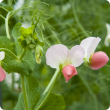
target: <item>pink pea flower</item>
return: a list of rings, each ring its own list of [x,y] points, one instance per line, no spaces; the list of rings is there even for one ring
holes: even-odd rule
[[[85,55],[84,60],[90,67],[91,69],[95,70],[99,69],[105,65],[106,65],[106,64],[109,60],[109,58],[106,53],[101,51],[97,52],[94,53],[95,50],[98,44],[101,40],[99,37],[91,37],[87,38],[81,41],[80,47],[81,45],[83,47],[85,51]]]
[[[1,82],[6,78],[6,74],[3,68],[0,66],[0,82]],[[3,60],[5,56],[5,52],[1,51],[0,54],[0,61],[2,61]]]
[[[54,45],[49,48],[46,53],[46,61],[47,65],[51,66],[52,68],[61,69],[62,69],[62,72],[66,80],[66,82],[69,82],[67,81],[73,77],[71,76],[77,75],[76,67],[80,66],[83,62],[83,60],[85,53],[84,48],[79,45],[77,45],[73,47],[69,50],[66,46],[61,44],[56,44],[58,45]]]

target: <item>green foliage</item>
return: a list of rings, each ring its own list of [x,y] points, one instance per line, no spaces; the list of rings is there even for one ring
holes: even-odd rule
[[[18,99],[18,102],[15,108],[13,109],[16,110],[25,110],[24,106],[23,93],[21,92]]]
[[[29,110],[33,110],[34,107],[38,101],[40,96],[40,92],[39,85],[36,79],[36,78],[31,75],[25,79],[25,83],[26,87],[25,86],[26,90],[27,94],[26,92],[27,96],[28,103],[29,109]],[[23,93],[21,92],[19,97],[18,102],[14,110],[25,110],[24,100],[23,97]]]
[[[19,36],[20,38],[20,31],[21,25],[22,24],[18,23],[14,26],[12,33],[15,41],[13,46],[14,50],[17,55],[16,57],[18,58],[11,57],[7,57],[4,59],[4,63],[7,65],[4,65],[5,70],[10,73],[11,72],[16,72],[21,74],[25,74],[27,76],[33,72],[34,64],[34,59],[32,54],[32,50],[26,48],[23,52],[23,49],[22,48],[19,44],[17,40]]]
[[[105,0],[53,0],[55,1],[49,0],[41,0],[43,3],[43,1],[49,4],[49,7],[45,6],[44,4],[40,4],[36,3],[36,0],[34,0],[34,3],[30,3],[30,0],[25,0],[24,7],[23,7],[14,13],[12,14],[15,16],[11,16],[9,20],[9,24],[10,34],[14,25],[19,22],[30,24],[32,23],[37,26],[35,26],[36,36],[32,39],[34,39],[38,38],[39,40],[38,36],[44,41],[43,52],[44,56],[40,65],[36,64],[34,70],[34,74],[40,83],[42,93],[44,89],[48,84],[53,74],[54,70],[48,66],[46,66],[45,55],[46,50],[52,45],[56,44],[61,43],[65,45],[69,48],[70,48],[77,44],[78,45],[82,39],[91,36],[98,36],[102,39],[98,46],[96,51],[100,51],[101,50],[106,52],[109,57],[110,55],[110,47],[104,47],[104,42],[107,32],[105,24],[108,23],[110,24],[110,19],[109,15],[110,11],[110,4]],[[62,73],[60,79],[59,77],[53,91],[55,93],[59,93],[63,95],[66,102],[66,106],[65,110],[75,110],[79,109],[88,110],[94,110],[96,105],[98,106],[98,110],[107,110],[110,105],[110,73],[109,75],[110,67],[110,60],[107,65],[101,69],[96,71],[90,69],[82,65],[82,66],[77,68],[78,74],[82,75],[85,80],[83,82],[81,79],[78,75],[73,78],[67,83],[65,83]],[[11,49],[12,47],[11,52],[15,53],[16,56],[21,56],[21,54],[23,51],[22,47],[20,46],[18,42],[14,43],[12,42]],[[4,20],[1,16],[0,21],[0,31],[1,29],[0,35],[2,36],[6,36],[5,31]],[[9,5],[8,1],[4,1],[0,4],[5,7],[8,11],[13,9],[12,7],[17,1],[12,3]],[[17,34],[12,34],[14,38],[17,41],[20,36],[21,36],[20,32],[21,24],[18,24],[18,29],[16,26],[16,31],[13,31]],[[0,12],[3,16],[4,18],[7,14],[7,11],[0,7]],[[9,56],[9,52],[5,51],[7,55],[6,54],[6,59],[7,57],[9,58],[13,57],[12,53]],[[36,46],[30,43],[29,48],[32,48],[30,49],[36,48]],[[23,41],[24,48],[25,44],[29,43],[31,39],[27,39],[28,43]],[[26,62],[22,63],[23,67]],[[15,59],[12,58],[12,61],[17,58],[15,57],[14,56]],[[24,37],[21,37],[21,40],[24,39]],[[10,43],[9,45],[5,48],[9,48]],[[94,106],[92,106],[96,103],[94,102],[98,103]],[[6,45],[9,43],[3,43]],[[20,14],[16,12],[21,12]],[[26,61],[30,63],[27,59]],[[40,50],[36,51],[40,52]],[[3,105],[6,107],[7,103],[6,105]],[[8,107],[6,110],[9,109]],[[44,30],[45,27],[45,32]],[[14,50],[13,48],[14,45]]]
[[[27,88],[28,86],[27,91],[27,95],[28,93],[27,97],[29,106],[29,110],[33,109],[31,110],[33,110],[37,102],[39,101],[40,97],[40,90],[39,85],[36,78],[32,76],[29,76],[27,80]],[[31,103],[30,104],[30,102],[31,102]]]
[[[13,52],[13,45],[11,40],[6,37],[2,36],[0,36],[0,48],[4,48],[9,50]]]
[[[15,51],[18,56],[20,56],[23,51],[23,50],[19,44],[18,39],[21,35],[20,33],[20,29],[22,24],[21,23],[17,23],[13,28],[12,33],[13,36],[15,41]]]
[[[51,93],[48,98],[46,102],[39,110],[64,110],[65,108],[65,103],[64,99],[61,95],[57,95],[53,93]]]
[[[12,31],[12,34],[15,40],[17,40],[18,36],[19,38],[21,34],[20,33],[20,29],[22,25],[21,23],[17,23],[14,27]]]
[[[31,75],[25,79],[26,88],[27,94],[26,92],[27,96],[29,110],[34,110],[37,103],[40,104],[42,103],[41,99],[40,102],[38,102],[40,97],[40,92],[39,85],[36,79],[36,78]],[[55,109],[60,110],[64,110],[65,106],[65,104],[64,100],[62,96],[51,93],[48,98],[44,104],[39,110],[57,110]],[[21,92],[19,97],[18,102],[15,108],[13,109],[16,110],[25,110],[24,100],[23,97],[23,93]]]
[[[32,53],[32,51],[28,49],[24,55],[22,59],[23,60],[17,59],[15,59],[11,57],[7,57],[4,59],[4,63],[7,65],[4,65],[4,68],[7,72],[12,73],[10,72],[15,72],[26,75],[27,76],[33,72],[34,64],[34,59]]]

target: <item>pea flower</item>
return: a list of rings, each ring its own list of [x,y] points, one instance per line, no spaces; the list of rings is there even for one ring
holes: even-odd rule
[[[109,108],[106,110],[110,110],[110,106]]]
[[[6,74],[2,67],[0,65],[0,82],[1,82],[6,78]],[[0,54],[0,64],[1,62],[4,58],[5,56],[5,52],[1,51]]]
[[[98,44],[101,40],[99,37],[91,37],[87,38],[81,41],[80,47],[81,45],[83,47],[85,51],[85,55],[84,60],[90,67],[91,69],[96,70],[104,66],[105,64],[106,66],[107,61],[108,63],[109,58],[106,53],[102,52],[103,51],[96,52],[94,53],[95,50]]]
[[[2,1],[4,0],[0,0],[0,4]]]
[[[67,83],[68,81],[68,80],[72,78],[72,76],[76,75],[78,74],[76,70],[76,67],[80,66],[83,62],[83,60],[85,53],[83,47],[82,47],[79,45],[77,45],[73,47],[69,50],[66,46],[61,44],[56,44],[58,45],[54,45],[49,48],[46,53],[46,61],[47,65],[51,66],[52,68],[61,69],[62,69],[62,72],[66,80]]]
[[[0,110],[4,110],[1,108],[0,106]]]
[[[106,25],[107,31],[107,35],[104,42],[105,46],[109,46],[110,40],[110,26],[107,22]]]

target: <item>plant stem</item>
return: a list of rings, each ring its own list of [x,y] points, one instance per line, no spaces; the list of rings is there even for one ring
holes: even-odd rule
[[[8,22],[9,16],[11,12],[9,12],[6,17],[5,21],[6,33],[7,37],[10,39],[9,31]]]
[[[24,100],[25,106],[25,110],[30,110],[28,108],[27,95],[25,86],[24,75],[21,75],[22,88]]]
[[[23,53],[21,55],[19,60],[22,60],[23,57],[27,49],[28,48],[24,48]]]
[[[51,92],[52,88],[53,88],[53,86],[58,76],[58,73],[59,73],[60,69],[58,69],[55,72],[53,76],[47,87],[45,90],[43,94],[45,93],[48,92],[48,91]],[[50,91],[49,90],[50,90]]]
[[[50,94],[53,87],[58,76],[60,69],[57,69],[54,74],[52,78],[47,87],[42,95],[41,99],[39,99],[44,101],[40,101],[42,102],[33,110],[39,110],[43,105],[46,101],[49,95]],[[43,96],[44,96],[44,97],[43,98]]]
[[[0,17],[4,19],[5,21],[5,17],[0,14]]]

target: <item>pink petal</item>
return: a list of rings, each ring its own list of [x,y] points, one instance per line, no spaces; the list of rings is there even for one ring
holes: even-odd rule
[[[0,82],[1,82],[6,78],[6,74],[2,67],[0,65]]]
[[[105,64],[106,66],[106,64],[109,60],[109,58],[106,53],[105,53],[101,51],[97,52],[95,52],[92,56],[90,60],[91,64],[90,62],[90,68],[94,70],[96,70],[104,66]]]
[[[73,77],[71,76],[77,75],[78,74],[75,67],[72,65],[69,65],[65,66],[62,70],[62,72],[66,80],[66,82],[69,82],[67,81]]]

